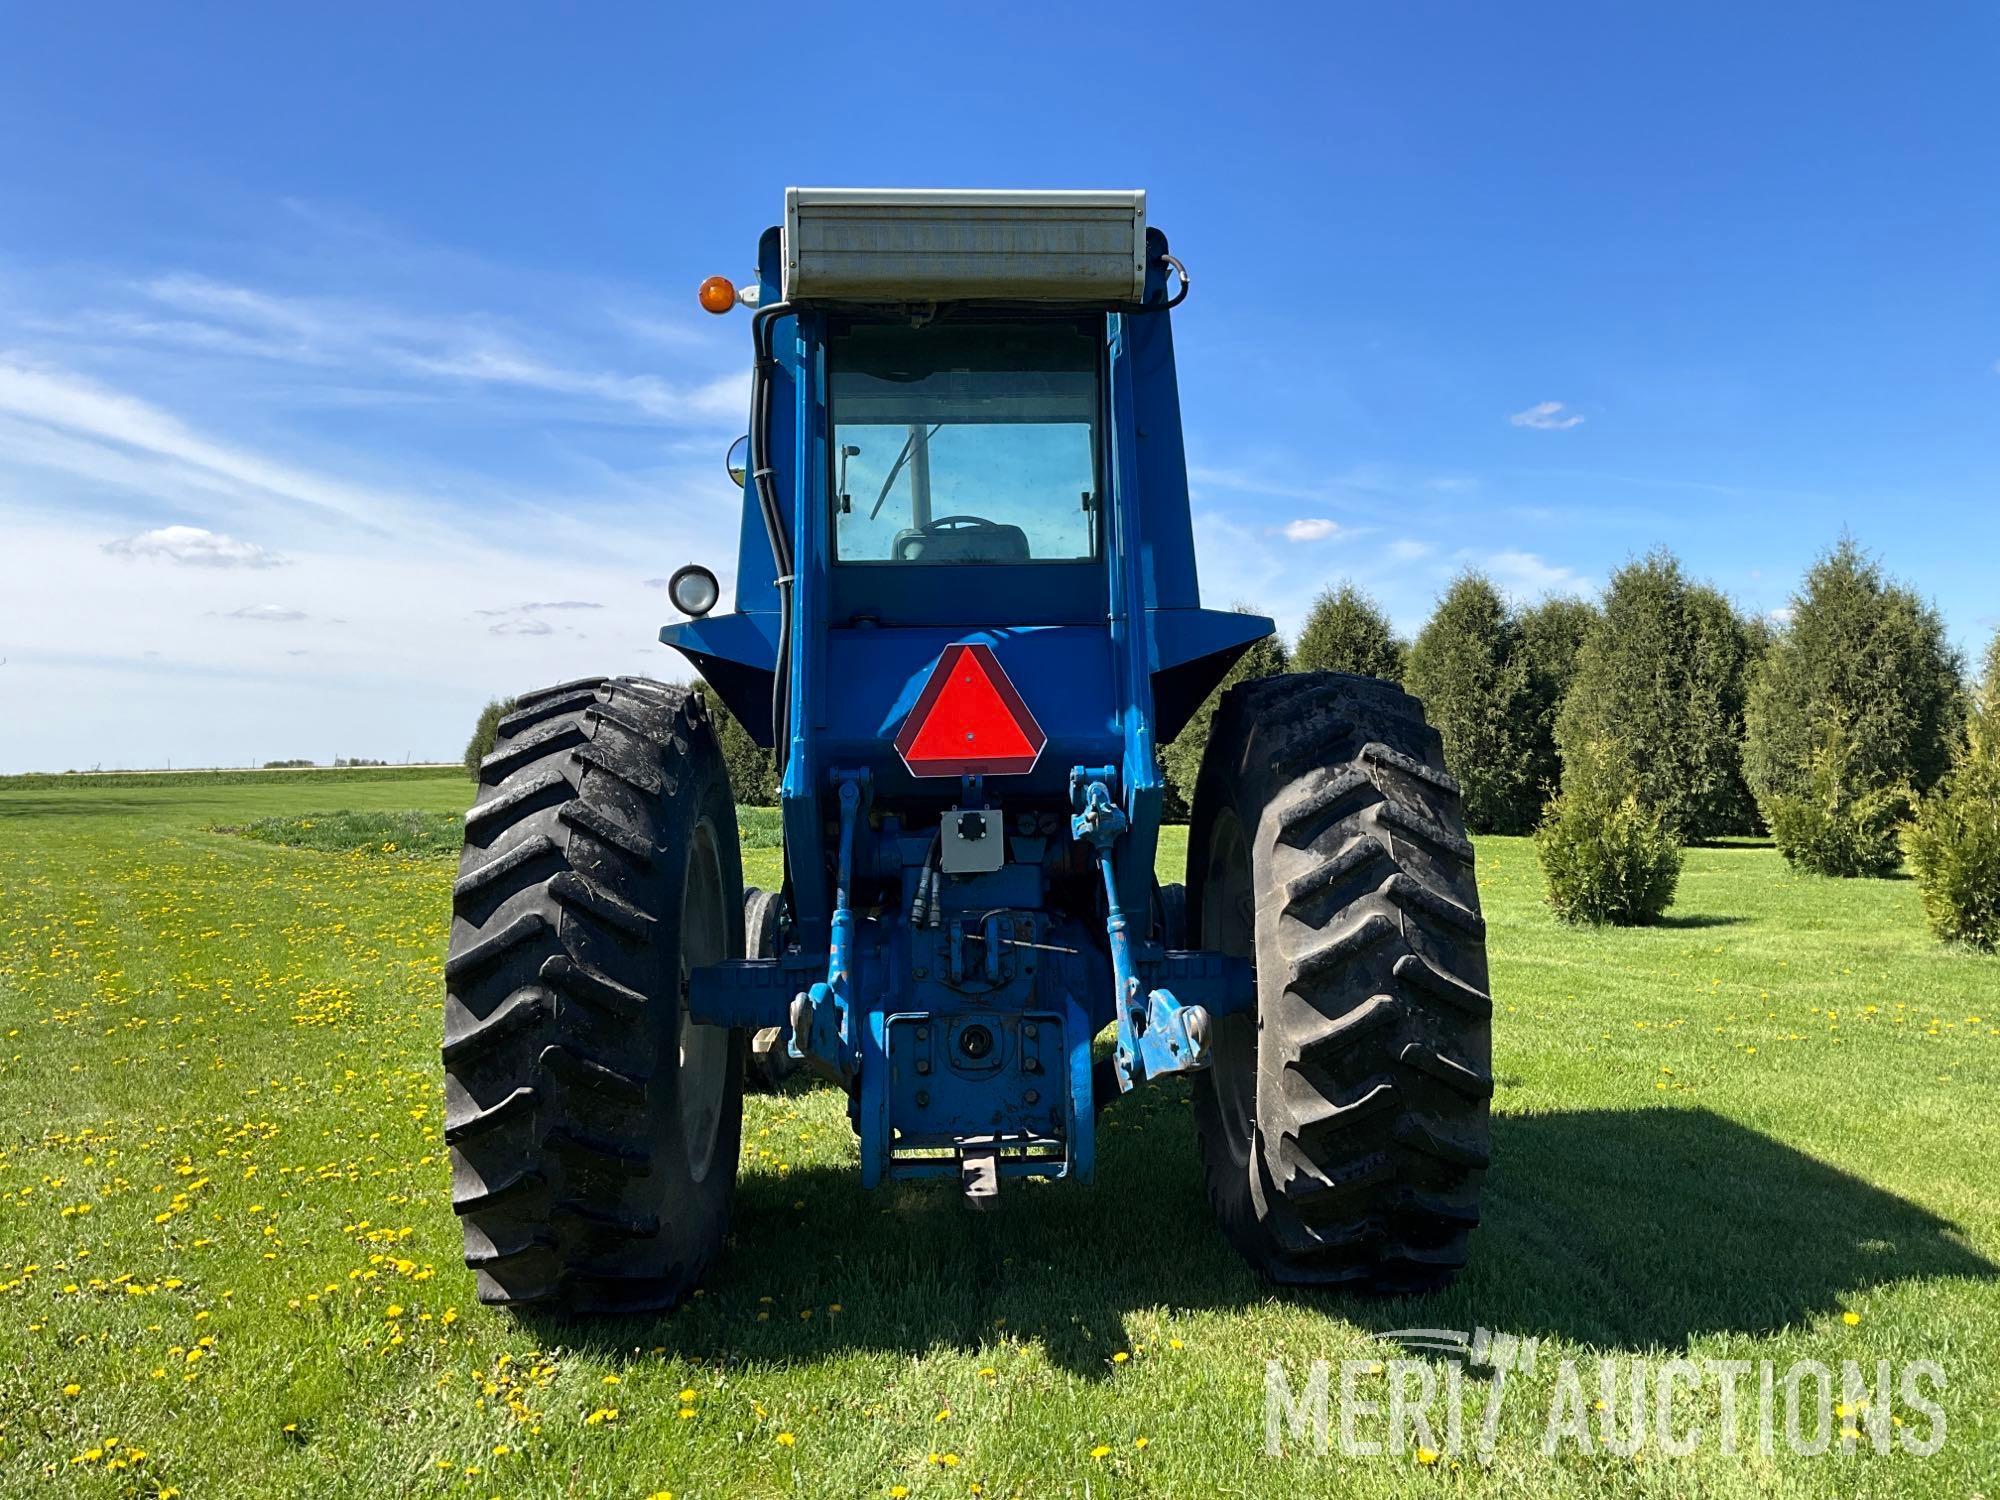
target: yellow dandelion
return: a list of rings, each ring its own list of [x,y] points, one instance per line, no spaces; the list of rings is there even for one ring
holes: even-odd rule
[[[1109,1455],[1111,1451],[1110,1446],[1101,1444],[1090,1450],[1090,1458],[1097,1460],[1101,1460]]]
[[[1427,1466],[1436,1464],[1440,1457],[1439,1451],[1426,1447],[1421,1446],[1417,1448],[1415,1456],[1418,1463]]]
[[[775,1441],[781,1446],[789,1448],[794,1446],[796,1441],[794,1434],[789,1431],[782,1431],[776,1435]]]
[[[1842,1314],[1842,1322],[1848,1326],[1853,1326],[1858,1325],[1861,1320],[1861,1316],[1857,1312],[1851,1311],[1847,1311]]]

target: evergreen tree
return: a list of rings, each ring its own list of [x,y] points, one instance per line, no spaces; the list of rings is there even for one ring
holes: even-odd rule
[[[1972,704],[1963,741],[1952,771],[1920,805],[1914,822],[1903,830],[1903,847],[1921,890],[1926,921],[1936,936],[1991,950],[2000,945],[2000,633],[1996,633],[1985,655],[1983,680]]]
[[[1182,729],[1159,753],[1165,784],[1165,814],[1172,819],[1188,818],[1213,715],[1223,693],[1237,682],[1279,674],[1288,670],[1288,654],[1281,638],[1274,634],[1255,642],[1232,667],[1217,688],[1211,692]],[[1260,613],[1249,606],[1240,604],[1233,607],[1240,613]]]
[[[1406,687],[1423,701],[1429,722],[1441,732],[1447,765],[1463,786],[1466,823],[1477,832],[1523,833],[1533,826],[1540,808],[1533,781],[1533,700],[1519,623],[1491,582],[1483,574],[1468,572],[1453,582],[1407,655]]]
[[[1836,737],[1844,743],[1849,794],[1903,787],[1921,795],[1947,771],[1962,712],[1959,657],[1949,644],[1941,617],[1907,588],[1883,578],[1881,568],[1845,536],[1807,574],[1788,621],[1753,676],[1747,702],[1746,772],[1759,804],[1807,795],[1816,759]]]
[[[1598,617],[1597,607],[1583,600],[1561,596],[1549,598],[1520,614],[1521,645],[1526,657],[1533,717],[1529,785],[1543,808],[1556,795],[1561,781],[1562,767],[1555,736],[1556,719],[1575,674],[1581,646]]]
[[[1749,814],[1741,788],[1741,698],[1752,639],[1729,602],[1712,589],[1689,582],[1672,554],[1661,549],[1620,569],[1612,578],[1600,614],[1577,655],[1575,676],[1556,719],[1556,738],[1565,766],[1592,743],[1615,742],[1630,759],[1640,803],[1661,813],[1680,839],[1699,840],[1743,829]]]
[[[1723,593],[1705,584],[1692,585],[1689,598],[1696,629],[1697,662],[1693,680],[1700,685],[1699,706],[1705,722],[1720,726],[1727,745],[1725,784],[1718,789],[1712,806],[1714,834],[1755,832],[1759,816],[1743,770],[1744,723],[1750,679],[1769,640],[1768,627],[1737,609]]]
[[[1343,582],[1338,589],[1324,590],[1312,605],[1292,655],[1292,670],[1354,673],[1401,683],[1405,653],[1377,601],[1350,582]]]
[[[516,699],[489,700],[479,715],[472,735],[465,749],[463,759],[467,774],[476,781],[479,775],[480,763],[494,749],[499,721],[514,709]]]
[[[734,800],[738,805],[773,806],[777,799],[777,778],[774,758],[771,752],[758,746],[738,719],[734,716],[709,684],[702,682],[695,685],[714,721],[724,761],[728,771]]]

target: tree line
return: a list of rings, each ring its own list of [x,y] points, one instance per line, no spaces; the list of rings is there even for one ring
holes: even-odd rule
[[[1886,875],[1908,855],[1938,932],[1992,945],[2000,928],[2000,635],[1972,683],[1937,611],[1845,537],[1813,564],[1785,609],[1772,618],[1746,613],[1661,548],[1618,569],[1596,602],[1563,597],[1516,607],[1476,568],[1456,577],[1413,642],[1399,642],[1378,603],[1351,583],[1321,593],[1289,653],[1280,641],[1260,642],[1162,755],[1166,776],[1182,808],[1191,795],[1214,704],[1234,681],[1284,670],[1343,670],[1395,681],[1420,698],[1463,788],[1467,824],[1475,833],[1536,834],[1557,910],[1591,920],[1650,920],[1670,902],[1683,845],[1767,832],[1794,868],[1831,876]],[[1969,901],[1932,900],[1940,885],[1964,887]]]

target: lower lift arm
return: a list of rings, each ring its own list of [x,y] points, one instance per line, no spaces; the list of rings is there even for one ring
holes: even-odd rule
[[[1168,988],[1144,990],[1136,968],[1126,917],[1120,903],[1113,848],[1130,823],[1111,793],[1117,777],[1114,769],[1076,767],[1070,774],[1073,837],[1092,846],[1105,885],[1107,933],[1117,995],[1115,1068],[1121,1092],[1149,1078],[1199,1069],[1208,1063],[1209,1013],[1202,1005],[1183,1005]]]

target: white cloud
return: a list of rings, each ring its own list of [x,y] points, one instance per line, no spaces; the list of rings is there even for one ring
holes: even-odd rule
[[[427,295],[381,301],[373,287],[420,287],[405,246],[385,243],[360,258],[296,260],[317,278],[307,298],[190,276],[81,283],[70,271],[0,285],[0,652],[11,691],[71,691],[72,709],[56,717],[0,714],[0,769],[250,763],[307,752],[450,757],[484,700],[604,671],[687,680],[691,666],[658,642],[664,602],[639,582],[686,556],[709,558],[729,595],[741,500],[719,471],[717,438],[740,431],[749,402],[740,326],[682,354],[617,323],[616,309],[645,299],[540,272],[429,276]],[[319,286],[363,288],[367,301],[320,294]]]
[[[649,373],[634,374],[594,368],[528,347],[531,340],[484,315],[415,317],[364,304],[283,296],[184,274],[158,278],[142,285],[144,295],[190,317],[167,322],[109,315],[130,334],[270,359],[451,382],[533,391],[621,407],[662,423],[713,426],[742,422],[748,411],[749,374],[741,370],[711,378],[677,382]]]
[[[1767,614],[1769,619],[1781,626],[1789,625],[1792,621],[1795,611],[1791,606],[1780,606],[1769,610]]]
[[[1415,561],[1430,556],[1434,550],[1433,544],[1413,539],[1399,539],[1391,543],[1388,550],[1391,556],[1402,561]]]
[[[541,616],[547,612],[601,611],[606,606],[594,601],[565,599],[545,602],[528,602],[496,608],[481,608],[473,611],[474,615],[494,621],[487,627],[490,634],[501,636],[545,636],[553,633],[554,626]]]
[[[295,623],[309,618],[305,612],[290,607],[267,603],[240,607],[222,614],[221,618],[268,623]]]
[[[133,453],[164,464],[176,479],[242,504],[265,505],[276,497],[332,521],[353,523],[384,534],[409,522],[409,506],[398,498],[301,470],[201,436],[175,417],[146,402],[68,373],[0,359],[0,416],[18,418],[27,442],[17,446],[0,432],[0,450],[89,478],[106,478],[105,471],[127,466]]]
[[[1551,593],[1584,595],[1591,591],[1590,581],[1569,567],[1549,562],[1536,553],[1518,550],[1505,550],[1483,555],[1463,551],[1458,556],[1483,568],[1503,591],[1516,597],[1533,597]]]
[[[1542,401],[1509,417],[1510,424],[1520,427],[1541,430],[1567,430],[1583,423],[1586,419],[1582,415],[1566,411],[1565,403],[1557,401]]]
[[[580,600],[560,600],[543,602],[528,602],[496,608],[479,609],[474,612],[483,616],[502,616],[516,614],[528,614],[551,611],[598,610],[604,607],[600,602]]]
[[[1340,533],[1342,529],[1339,523],[1327,518],[1313,517],[1295,519],[1276,529],[1288,540],[1299,542],[1319,541],[1329,539]]]
[[[158,558],[187,566],[267,568],[282,565],[287,559],[270,549],[197,526],[172,525],[103,543],[102,550],[110,555],[134,558]]]

